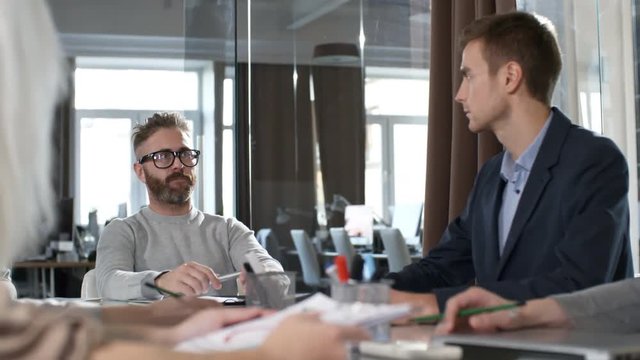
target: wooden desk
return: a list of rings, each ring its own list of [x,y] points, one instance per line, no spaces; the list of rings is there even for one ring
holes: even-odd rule
[[[26,269],[33,274],[36,273],[32,280],[32,285],[35,291],[39,284],[41,288],[41,294],[42,298],[55,297],[55,269],[61,269],[80,268],[88,270],[95,268],[95,262],[85,261],[66,261],[47,260],[43,261],[24,261],[13,263],[13,269]],[[49,273],[49,281],[47,284],[47,278],[46,273],[48,269]],[[38,272],[40,276],[38,280]]]
[[[422,341],[429,342],[432,336],[435,329],[435,325],[407,325],[403,326],[391,326],[391,340]]]

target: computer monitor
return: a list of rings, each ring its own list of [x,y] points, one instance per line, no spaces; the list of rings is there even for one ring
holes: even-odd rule
[[[349,205],[345,207],[345,225],[344,227],[351,239],[351,243],[355,246],[373,246],[373,210],[370,206],[364,205]]]
[[[415,247],[420,245],[420,240],[419,231],[421,222],[423,205],[422,203],[410,203],[406,204],[397,204],[394,206],[393,217],[391,227],[399,230],[405,239],[407,245],[413,246]]]

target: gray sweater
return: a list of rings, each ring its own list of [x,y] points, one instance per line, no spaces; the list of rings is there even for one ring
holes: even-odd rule
[[[577,330],[592,330],[614,332],[640,332],[640,278],[633,278],[594,287],[569,294],[558,295],[553,297],[562,307]]]
[[[137,213],[125,219],[116,219],[106,226],[98,242],[96,265],[96,283],[98,292],[101,297],[121,300],[137,298],[157,298],[161,295],[156,291],[143,286],[144,282],[152,282],[157,276],[186,262],[193,261],[209,266],[219,275],[240,271],[242,264],[246,261],[245,254],[250,252],[255,253],[262,263],[266,271],[282,271],[281,265],[266,252],[256,240],[252,231],[236,219],[207,214],[195,209],[183,216],[161,216],[148,208],[144,208]],[[236,281],[227,281],[219,291],[211,290],[209,295],[237,295]]]

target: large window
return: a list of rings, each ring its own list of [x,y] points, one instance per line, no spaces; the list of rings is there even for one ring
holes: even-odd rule
[[[373,208],[375,213],[379,214],[389,221],[393,215],[392,207],[397,204],[412,204],[424,202],[426,170],[428,96],[428,71],[404,71],[397,69],[368,68],[365,80],[365,105],[367,113],[367,137],[365,179],[365,203]]]
[[[75,215],[76,223],[86,223],[90,211],[97,210],[98,220],[101,224],[118,214],[118,205],[126,202],[129,214],[137,211],[148,202],[145,187],[137,179],[132,168],[135,158],[131,144],[132,127],[142,122],[154,112],[161,111],[178,111],[183,113],[189,121],[192,129],[191,137],[196,148],[200,143],[199,87],[200,77],[198,71],[168,70],[134,68],[82,67],[83,59],[78,60],[79,65],[75,72],[76,139],[78,151],[76,151],[76,204]],[[104,60],[102,64],[108,64],[108,60]],[[198,200],[197,192],[193,199]]]

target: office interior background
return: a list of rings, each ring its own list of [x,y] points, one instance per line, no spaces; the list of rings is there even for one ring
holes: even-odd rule
[[[202,151],[194,202],[203,211],[236,217],[255,230],[273,228],[282,246],[292,248],[289,229],[303,229],[313,236],[319,229],[344,225],[345,204],[367,204],[382,223],[392,223],[394,208],[420,203],[427,210],[430,198],[425,199],[429,117],[431,0],[48,0],[71,68],[70,92],[57,111],[55,184],[60,198],[74,198],[73,223],[83,225],[88,223],[88,214],[95,209],[99,225],[118,215],[119,205],[125,203],[130,215],[147,203],[146,191],[131,169],[135,158],[130,143],[132,127],[157,111],[181,111],[190,120],[195,147]],[[630,172],[631,237],[636,271],[638,264],[638,127],[638,0],[517,0],[517,9],[545,15],[555,23],[564,57],[564,68],[552,102],[579,124],[613,139],[627,156]],[[453,6],[475,6],[476,1],[456,1]],[[429,226],[429,218],[419,222]]]

